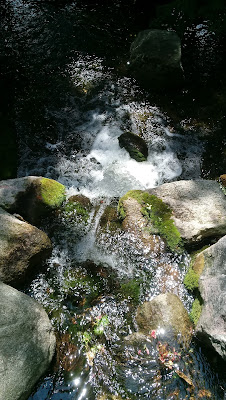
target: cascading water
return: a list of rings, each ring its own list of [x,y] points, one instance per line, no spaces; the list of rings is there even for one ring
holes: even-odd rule
[[[109,45],[104,42],[107,55],[102,55],[98,46],[97,55],[89,42],[92,35],[96,41],[106,35],[106,28],[100,28],[89,9],[79,7],[74,3],[55,10],[52,5],[41,5],[10,0],[13,25],[12,37],[7,39],[8,47],[15,40],[15,54],[22,52],[25,57],[21,60],[16,59],[21,79],[25,77],[24,87],[18,83],[16,102],[16,119],[20,148],[19,176],[40,175],[58,180],[67,187],[67,198],[78,195],[86,196],[90,202],[90,210],[85,219],[63,211],[52,221],[45,221],[42,226],[52,239],[54,249],[45,271],[37,275],[25,291],[45,307],[56,330],[58,339],[56,357],[53,368],[30,396],[29,400],[65,400],[176,399],[194,398],[187,390],[186,381],[181,380],[171,370],[163,374],[159,365],[157,347],[146,341],[141,349],[126,343],[125,338],[136,330],[135,309],[139,302],[151,299],[163,291],[170,291],[179,295],[189,310],[192,299],[183,286],[183,277],[190,258],[186,253],[181,255],[164,252],[160,255],[145,253],[145,249],[133,235],[117,230],[112,234],[109,229],[100,230],[101,220],[107,208],[117,204],[117,199],[133,188],[144,190],[173,180],[199,178],[201,174],[202,141],[193,132],[177,131],[166,114],[148,100],[147,94],[140,89],[131,78],[118,76],[113,65],[118,61],[109,62]],[[221,399],[220,382],[197,345],[191,345],[190,351],[173,350],[179,368],[192,378],[198,396],[207,398],[210,392],[213,399]],[[130,131],[143,137],[148,145],[149,154],[147,161],[139,163],[132,159],[126,151],[119,146],[118,138],[124,131]],[[163,340],[164,332],[158,332],[158,340]]]

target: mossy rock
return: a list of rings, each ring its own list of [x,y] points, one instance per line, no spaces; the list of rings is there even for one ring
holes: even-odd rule
[[[202,252],[203,248],[202,250],[197,253],[197,251],[193,256],[188,271],[185,276],[184,280],[184,284],[187,289],[191,291],[196,291],[199,287],[199,279],[204,268],[205,262],[204,255]]]
[[[73,197],[72,195],[64,205],[62,213],[63,217],[68,221],[76,223],[83,223],[87,224],[88,221],[90,217],[90,213],[92,209],[92,205],[90,201],[86,196],[80,195],[74,195]]]
[[[100,219],[99,224],[99,229],[103,232],[107,231],[114,232],[121,228],[121,224],[118,215],[117,210],[117,206],[109,205],[107,205]]]
[[[121,297],[131,300],[132,302],[136,304],[139,302],[140,296],[140,281],[135,279],[132,279],[127,282],[123,283],[122,282],[119,289],[119,293]]]
[[[62,204],[65,199],[65,186],[54,180],[46,178],[42,178],[39,180],[38,189],[38,194],[39,198],[38,198],[44,206],[48,207],[53,209],[58,207]]]
[[[142,162],[147,160],[148,154],[148,149],[147,145],[144,140],[139,136],[131,132],[126,132],[121,135],[120,135],[118,139],[120,147],[126,149],[130,155],[130,157],[134,159],[138,162]]]
[[[126,217],[126,209],[125,205],[127,200],[130,198],[135,199],[141,206],[141,214],[145,217],[147,224],[143,229],[148,230],[150,234],[158,234],[164,238],[170,250],[175,251],[180,251],[182,247],[182,242],[180,234],[173,221],[172,216],[172,210],[160,199],[156,196],[140,190],[133,190],[128,192],[119,200],[118,207],[118,212],[119,216],[123,221]]]
[[[193,301],[192,308],[190,314],[189,313],[190,318],[194,324],[195,325],[197,325],[199,319],[202,311],[202,305],[199,299],[197,298]]]

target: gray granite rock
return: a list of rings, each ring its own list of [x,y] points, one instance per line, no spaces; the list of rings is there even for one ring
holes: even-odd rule
[[[203,180],[185,180],[164,184],[156,188],[148,190],[149,193],[155,195],[164,201],[173,210],[173,219],[177,228],[185,242],[189,244],[193,244],[207,238],[223,236],[226,232],[226,199],[219,185],[216,181],[207,180]]]
[[[43,308],[33,299],[11,287],[0,282],[0,400],[27,400],[28,397],[33,387],[39,379],[46,371],[52,359],[55,348],[55,336],[51,324],[47,315]]]
[[[196,331],[198,336],[217,351],[226,360],[226,235],[215,244],[206,249],[201,253],[203,257],[202,258],[204,265],[203,271],[199,279],[199,289],[203,302],[202,311],[196,327]]]

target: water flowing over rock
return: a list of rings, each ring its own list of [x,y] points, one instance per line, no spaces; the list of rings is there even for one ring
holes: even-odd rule
[[[202,255],[204,268],[199,280],[199,289],[203,303],[201,314],[196,327],[196,331],[199,337],[212,347],[226,360],[226,261],[225,257],[226,251],[226,235],[215,244],[204,250],[199,256]]]
[[[146,30],[139,32],[130,49],[130,67],[133,75],[142,85],[148,88],[154,88],[160,90],[170,87],[180,86],[183,80],[183,72],[181,64],[181,46],[180,39],[175,32],[171,31],[153,29],[151,30]]]
[[[28,276],[28,274],[38,266],[40,267],[43,261],[50,255],[52,247],[51,242],[47,235],[37,228],[19,219],[0,208],[0,279],[4,282],[13,284],[23,280]]]
[[[47,369],[52,359],[55,348],[55,337],[48,317],[45,311],[35,300],[7,285],[0,282],[0,335],[1,339],[0,344],[0,400],[26,400],[35,384]]]
[[[223,236],[226,232],[226,199],[219,185],[216,181],[204,180],[198,179],[200,180],[186,180],[168,183],[162,185],[156,188],[148,190],[149,193],[155,195],[169,205],[173,212],[173,219],[176,226],[185,242],[190,245],[194,244],[208,238],[218,237]]]
[[[166,331],[171,330],[176,336],[181,335],[183,343],[189,343],[190,339],[191,339],[192,325],[187,312],[178,296],[174,294],[170,293],[165,293],[157,296],[152,300],[150,302],[146,302],[139,306],[137,311],[136,320],[140,331],[146,334],[150,334],[152,330],[164,329]]]
[[[0,181],[0,207],[11,213],[17,213],[23,216],[28,221],[33,223],[37,222],[40,217],[41,216],[60,206],[64,200],[65,196],[65,187],[57,181],[47,178],[32,176],[25,177]]]

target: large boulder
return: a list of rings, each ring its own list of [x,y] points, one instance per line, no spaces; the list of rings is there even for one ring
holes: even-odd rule
[[[126,132],[122,134],[121,134],[118,139],[120,147],[126,149],[132,158],[136,160],[138,162],[146,161],[147,160],[148,152],[148,148],[146,142],[139,136],[131,132]]]
[[[37,228],[17,218],[0,208],[0,280],[6,283],[16,284],[22,281],[26,277],[27,277],[30,271],[35,271],[36,267],[40,267],[42,263],[51,253],[52,246],[50,240],[46,234]]]
[[[32,176],[25,177],[0,181],[0,207],[11,213],[17,213],[24,217],[28,221],[35,224],[41,216],[60,206],[65,198],[65,187],[57,181],[47,178]]]
[[[35,384],[47,369],[52,359],[55,348],[55,336],[47,314],[41,306],[33,299],[11,287],[0,282],[0,378],[0,400],[26,400]]]
[[[203,303],[200,317],[196,327],[196,331],[198,336],[217,351],[226,360],[226,260],[225,256],[226,252],[226,235],[215,244],[206,249],[199,254],[199,260],[201,258],[203,271],[199,279],[199,289]]]
[[[219,185],[216,181],[197,179],[199,180],[185,180],[164,184],[156,188],[148,190],[148,193],[153,194],[164,201],[171,209],[173,213],[173,219],[176,227],[187,244],[192,245],[205,239],[223,236],[226,232],[226,201],[225,196]]]
[[[153,331],[159,330],[159,329],[167,331],[173,332],[176,337],[181,335],[181,339],[184,344],[188,344],[191,338],[192,330],[192,324],[187,312],[178,296],[174,294],[170,293],[165,293],[157,296],[152,300],[148,302],[144,302],[140,307],[139,305],[137,312],[136,319],[139,329],[139,331],[145,334],[149,334]]]
[[[150,29],[139,32],[130,49],[130,68],[133,75],[142,85],[148,88],[153,88],[161,90],[165,89],[167,87],[173,87],[180,86],[183,80],[183,70],[181,64],[181,44],[180,39],[176,33],[172,31],[161,30],[157,29]]]

